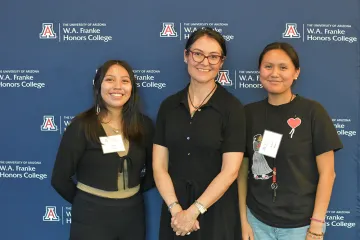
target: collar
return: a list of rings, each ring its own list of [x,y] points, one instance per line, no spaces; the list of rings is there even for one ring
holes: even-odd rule
[[[271,105],[268,101],[268,97],[265,99],[264,99],[266,106],[270,108],[271,109],[284,109],[290,107],[294,104],[301,99],[301,95],[300,97],[298,94],[294,94],[295,96],[290,102],[279,105]]]
[[[226,91],[222,85],[217,82],[216,81],[217,86],[216,90],[210,98],[208,102],[201,107],[212,107],[219,111],[221,111],[221,102],[224,98],[224,93],[226,93]],[[187,109],[188,107],[188,91],[190,83],[185,88],[178,93],[179,94],[178,103],[177,105],[180,104],[184,105]]]

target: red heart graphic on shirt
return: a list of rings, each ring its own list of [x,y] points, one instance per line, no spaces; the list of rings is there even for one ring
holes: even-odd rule
[[[298,118],[289,118],[287,121],[288,125],[292,128],[294,129],[300,125],[301,123],[301,119],[297,117]]]

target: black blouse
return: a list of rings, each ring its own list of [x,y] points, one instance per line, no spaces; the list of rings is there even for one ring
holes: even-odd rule
[[[75,118],[71,124],[67,128],[63,135],[58,151],[52,175],[51,183],[55,190],[66,200],[71,204],[76,192],[76,185],[74,178],[80,182],[92,187],[107,191],[117,191],[118,173],[123,170],[124,161],[127,161],[128,183],[128,187],[131,188],[141,184],[141,189],[144,191],[154,186],[152,167],[152,138],[154,131],[153,123],[147,116],[143,116],[144,138],[143,145],[130,140],[128,153],[126,156],[120,157],[117,152],[114,153],[104,154],[100,143],[89,141],[85,138],[85,134],[80,119]],[[107,136],[103,128],[101,128],[102,136]]]
[[[202,195],[211,182],[221,171],[223,154],[227,152],[245,152],[245,113],[242,104],[219,84],[216,90],[207,103],[203,106],[191,117],[189,110],[187,98],[188,87],[163,101],[158,114],[154,143],[166,147],[169,153],[168,171],[174,186],[175,193],[181,206],[186,209],[198,198]],[[241,238],[240,231],[237,187],[236,180],[218,201],[203,215],[199,217],[201,230],[191,234],[190,239],[223,240],[233,240]],[[159,240],[178,239],[170,226],[171,215],[168,211],[165,202],[162,209]]]
[[[154,143],[168,148],[169,152],[169,172],[173,177],[188,178],[193,179],[204,178],[208,181],[212,181],[221,170],[222,162],[222,154],[228,152],[245,152],[245,113],[242,105],[239,100],[229,93],[219,84],[217,89],[213,95],[206,104],[196,111],[193,117],[190,116],[187,99],[187,93],[188,87],[174,95],[171,96],[162,103],[159,111],[156,126],[156,133],[154,139]]]

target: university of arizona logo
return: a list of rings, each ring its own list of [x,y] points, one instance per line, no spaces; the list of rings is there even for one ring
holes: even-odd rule
[[[297,24],[295,23],[286,23],[286,27],[285,31],[282,35],[283,38],[299,38],[301,37],[299,32],[297,30]]]
[[[43,118],[43,124],[41,126],[41,131],[57,131],[58,129],[58,128],[55,124],[54,120],[54,116],[46,115]]]
[[[169,22],[167,23],[163,23],[163,28],[161,32],[160,33],[160,37],[176,37],[178,36],[177,32],[176,32],[174,27],[174,23],[169,23]]]
[[[46,206],[46,211],[44,216],[43,217],[43,221],[60,221],[60,219],[58,215],[57,216],[56,207],[54,206]]]
[[[229,76],[229,70],[220,70],[218,74],[217,80],[215,80],[221,84],[221,85],[226,86],[230,86],[232,85],[232,81]]]
[[[39,35],[40,39],[56,39],[56,33],[54,31],[53,27],[53,23],[43,23],[42,26],[42,31]]]

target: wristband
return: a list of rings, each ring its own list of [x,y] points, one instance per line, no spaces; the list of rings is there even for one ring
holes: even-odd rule
[[[307,232],[308,236],[314,239],[323,239],[324,235],[324,234],[323,232],[319,234],[317,233],[315,233],[311,231],[308,229]]]
[[[203,205],[199,202],[196,200],[194,204],[202,215],[203,214],[208,210],[203,206],[205,205]]]
[[[320,220],[312,217],[309,219],[316,222],[325,223],[325,221],[324,220]]]
[[[176,201],[174,202],[169,205],[168,206],[168,210],[170,213],[171,209],[172,208],[176,205],[179,204],[178,201]]]

